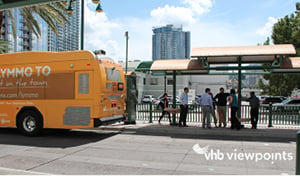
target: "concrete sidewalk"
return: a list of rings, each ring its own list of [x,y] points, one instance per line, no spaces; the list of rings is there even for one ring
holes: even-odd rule
[[[213,127],[210,129],[203,129],[199,123],[188,123],[189,127],[170,126],[167,122],[160,124],[156,122],[152,123],[148,123],[143,121],[137,121],[136,125],[125,125],[122,123],[118,123],[107,126],[98,127],[101,130],[108,130],[115,131],[128,132],[135,133],[141,135],[166,136],[174,137],[187,138],[199,138],[210,139],[231,140],[266,141],[283,142],[296,141],[296,134],[300,127],[290,126],[277,126],[270,128],[266,126],[258,126],[258,130],[251,129],[250,125],[246,124],[244,129],[238,130],[231,130],[229,127],[225,128],[217,128]]]

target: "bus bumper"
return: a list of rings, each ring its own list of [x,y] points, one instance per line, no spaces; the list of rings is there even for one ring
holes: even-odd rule
[[[98,118],[94,119],[94,127],[99,127],[99,126],[112,124],[116,122],[120,122],[125,120],[125,115],[123,114],[121,115],[116,115],[108,117],[102,118]]]

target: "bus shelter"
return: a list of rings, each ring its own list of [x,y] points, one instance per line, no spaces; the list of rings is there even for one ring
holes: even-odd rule
[[[242,73],[246,70],[255,70],[255,74],[267,74],[296,73],[300,73],[300,57],[288,57],[291,55],[295,55],[296,51],[293,45],[289,44],[284,44],[282,45],[271,45],[249,46],[225,47],[213,47],[193,48],[191,54],[191,59],[160,60],[157,60],[153,62],[142,62],[136,67],[135,71],[149,71],[153,75],[173,75],[173,96],[176,97],[176,75],[229,75],[233,74],[238,76],[238,90],[242,90],[242,78],[243,74],[253,74],[249,72]],[[240,108],[241,103],[241,91],[238,91],[238,102]],[[174,98],[173,99],[172,107],[176,109],[176,99]],[[241,117],[241,112],[239,107],[238,116]],[[175,115],[173,115],[173,123],[175,123]]]

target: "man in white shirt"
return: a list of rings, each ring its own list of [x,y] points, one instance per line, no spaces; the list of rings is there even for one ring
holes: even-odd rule
[[[179,127],[187,127],[186,122],[187,115],[188,111],[188,95],[189,89],[186,87],[185,87],[183,92],[180,97],[180,114],[179,123]]]

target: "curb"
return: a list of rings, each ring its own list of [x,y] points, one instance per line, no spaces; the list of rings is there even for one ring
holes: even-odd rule
[[[129,132],[133,132],[138,135],[143,135],[166,136],[187,138],[200,138],[223,139],[232,139],[249,140],[280,141],[286,141],[284,142],[292,141],[296,141],[296,136],[298,129],[266,128],[260,128],[256,130],[246,128],[239,130],[232,130],[229,128],[220,128],[204,129],[198,126],[182,127],[163,125],[152,124],[146,123],[148,124],[127,125],[123,125],[117,124],[119,125],[104,126],[97,128],[100,130],[108,131]]]

